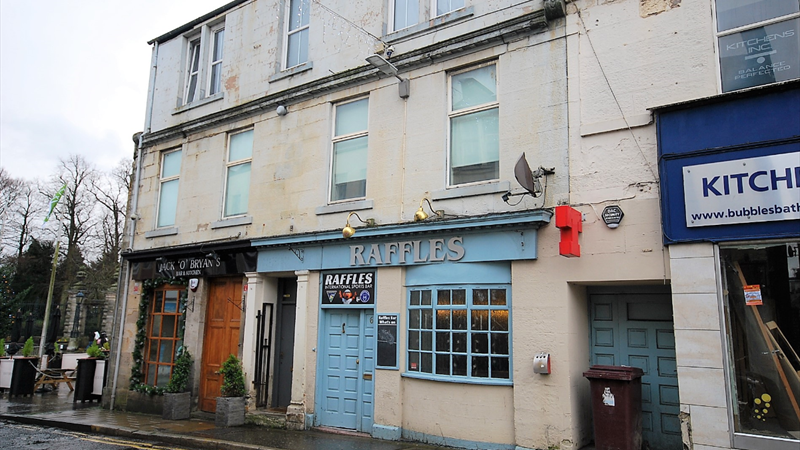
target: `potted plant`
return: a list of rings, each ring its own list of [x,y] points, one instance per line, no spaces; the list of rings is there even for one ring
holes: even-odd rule
[[[78,359],[77,372],[73,402],[79,401],[83,402],[87,400],[92,401],[101,399],[103,385],[105,372],[105,366],[104,353],[96,343],[92,343],[86,350],[88,358]]]
[[[191,404],[191,392],[186,390],[189,384],[189,379],[192,366],[192,358],[188,350],[183,349],[175,361],[172,371],[172,375],[165,389],[162,414],[162,418],[168,420],[183,420],[190,418]]]
[[[241,362],[237,357],[231,354],[223,364],[218,373],[222,375],[221,396],[216,398],[216,405],[215,424],[219,427],[226,427],[243,425],[245,422],[245,396],[246,394],[244,376]]]
[[[35,385],[37,370],[38,357],[32,356],[34,352],[34,344],[33,337],[29,337],[25,342],[21,352],[22,356],[13,358],[14,362],[10,386],[10,396],[19,395],[33,395]]]

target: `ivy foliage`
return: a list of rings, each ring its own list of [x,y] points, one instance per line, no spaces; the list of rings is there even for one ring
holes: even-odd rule
[[[139,316],[136,323],[137,329],[132,356],[133,360],[130,379],[130,390],[150,395],[163,395],[165,388],[143,384],[144,375],[143,370],[144,356],[143,354],[147,336],[147,325],[149,313],[149,308],[155,290],[165,285],[178,286],[187,286],[188,280],[180,278],[156,278],[144,280],[139,307]],[[178,338],[182,341],[185,329],[186,307],[187,290],[182,290],[179,306],[182,317],[180,321],[181,325],[178,331]]]

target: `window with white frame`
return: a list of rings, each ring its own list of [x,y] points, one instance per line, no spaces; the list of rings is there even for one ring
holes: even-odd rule
[[[200,57],[201,41],[198,37],[197,39],[193,39],[188,42],[186,78],[185,87],[184,104],[188,104],[195,100],[197,93],[197,87],[200,75]]]
[[[428,286],[410,288],[408,294],[407,374],[435,379],[502,383],[510,382],[511,341],[509,313],[510,285],[463,285],[459,286]]]
[[[223,53],[224,31],[223,27],[212,32],[212,46],[209,72],[210,74],[208,91],[209,95],[213,95],[221,91],[221,74]]]
[[[290,68],[302,64],[308,60],[310,4],[310,0],[289,0],[287,7],[288,11],[286,38],[286,49],[285,68]]]
[[[178,196],[179,178],[180,174],[182,150],[163,152],[161,162],[160,183],[157,222],[157,227],[169,227],[175,224]]]
[[[253,129],[229,135],[227,165],[225,192],[224,217],[247,214],[248,208],[253,141]]]
[[[722,91],[727,92],[777,82],[800,78],[800,0],[716,0],[717,33],[722,83]]]
[[[362,198],[366,197],[366,185],[368,134],[368,97],[353,101],[336,105],[334,111],[334,126],[332,143],[330,202]]]
[[[224,23],[214,26],[205,26],[191,37],[187,38],[186,67],[185,72],[183,101],[184,105],[215,95],[221,91],[222,66],[224,41]]]
[[[449,182],[450,186],[499,179],[499,103],[497,97],[497,80],[496,65],[492,63],[480,67],[453,73],[449,76],[450,88],[449,129]]]
[[[436,16],[440,16],[456,10],[465,6],[465,0],[434,0],[435,6]]]
[[[392,31],[400,30],[414,25],[419,22],[419,0],[392,0],[393,5],[389,12],[392,16],[390,19],[391,27]]]

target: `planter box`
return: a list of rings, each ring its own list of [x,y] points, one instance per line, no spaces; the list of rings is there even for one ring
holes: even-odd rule
[[[38,357],[20,357],[12,359],[14,360],[12,376],[9,391],[9,396],[21,395],[25,396],[29,395],[33,395],[34,391],[37,372]]]
[[[10,388],[14,362],[11,358],[4,358],[0,360],[0,390],[4,390]]]
[[[124,408],[126,412],[132,412],[155,415],[161,415],[163,411],[164,397],[159,395],[151,395],[133,391],[128,391],[127,400]]]
[[[95,395],[102,396],[104,386],[105,386],[106,375],[107,361],[103,359],[98,359],[96,365],[93,381],[93,386],[91,394]]]
[[[162,418],[166,420],[182,420],[189,419],[191,410],[191,392],[184,392],[182,393],[164,393],[164,398],[162,414]]]
[[[101,400],[101,395],[93,394],[96,369],[98,364],[99,359],[88,358],[78,360],[73,403],[79,401],[83,402],[87,401]]]
[[[215,425],[218,427],[226,427],[239,426],[245,424],[245,397],[216,397],[216,404]]]

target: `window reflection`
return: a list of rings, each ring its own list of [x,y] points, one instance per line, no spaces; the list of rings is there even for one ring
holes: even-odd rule
[[[800,430],[800,359],[797,355],[800,345],[800,263],[798,253],[799,241],[771,245],[721,248],[720,252],[726,290],[726,315],[731,364],[734,375],[736,403],[739,407],[734,409],[735,429],[739,432],[786,438],[800,438],[795,430]]]

